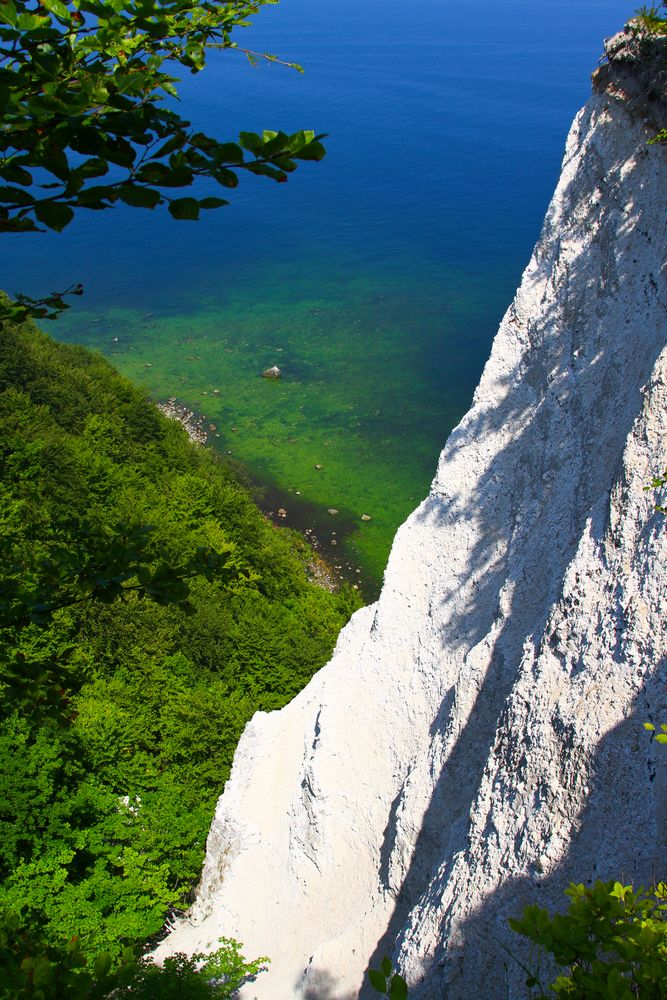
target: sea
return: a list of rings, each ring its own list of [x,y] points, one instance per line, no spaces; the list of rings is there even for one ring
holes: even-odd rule
[[[521,279],[557,180],[568,127],[590,92],[590,76],[601,58],[603,38],[620,29],[636,7],[621,0],[419,0],[283,0],[262,10],[236,35],[238,46],[303,65],[303,73],[260,59],[253,64],[241,50],[213,52],[203,73],[181,79],[179,111],[198,129],[228,141],[242,131],[311,129],[326,134],[324,161],[300,165],[287,184],[245,175],[227,207],[203,213],[199,221],[174,221],[163,208],[152,211],[119,207],[103,213],[82,211],[62,234],[4,236],[1,286],[37,296],[81,281],[86,292],[58,321],[42,325],[54,337],[96,348],[158,401],[174,397],[202,420],[212,446],[242,466],[262,506],[279,527],[305,531],[335,571],[372,599],[378,590],[396,528],[427,494],[441,447],[470,402],[498,325]],[[276,364],[283,374],[275,381],[262,378],[262,372]]]

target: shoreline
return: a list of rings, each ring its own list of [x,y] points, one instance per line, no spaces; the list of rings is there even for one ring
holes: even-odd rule
[[[259,509],[276,527],[288,528],[300,534],[315,555],[306,565],[308,579],[322,588],[332,592],[346,582],[362,594],[365,601],[373,600],[380,585],[345,555],[336,551],[339,541],[354,530],[354,522],[341,513],[335,515],[336,529],[326,530],[324,517],[333,524],[334,520],[328,511],[321,510],[318,506],[296,497],[293,492],[273,485],[257,483],[251,476],[246,466],[234,459],[243,469],[248,481],[247,487]],[[192,443],[201,446],[216,447],[215,438],[221,438],[216,425],[207,421],[206,415],[198,414],[175,397],[169,397],[166,402],[159,401],[154,404],[164,416],[181,424]],[[218,448],[224,457],[230,457],[232,452],[225,456],[219,443]]]
[[[198,416],[191,410],[183,404],[178,402],[176,397],[171,397],[165,402],[155,402],[157,409],[165,416],[180,423],[193,443],[204,445],[208,444],[208,433],[204,427],[206,416]]]

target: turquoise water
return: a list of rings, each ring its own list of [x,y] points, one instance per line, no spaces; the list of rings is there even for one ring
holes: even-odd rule
[[[314,529],[326,554],[370,594],[377,588],[395,529],[427,491],[445,436],[467,408],[499,320],[519,281],[559,172],[564,138],[574,113],[588,95],[603,36],[617,29],[634,8],[617,0],[541,3],[511,0],[461,5],[438,0],[412,5],[396,0],[287,0],[263,12],[239,42],[304,64],[303,77],[276,65],[251,68],[239,53],[216,54],[204,75],[183,81],[183,107],[197,127],[230,139],[241,129],[310,127],[329,134],[324,162],[302,165],[286,186],[255,178],[243,179],[231,205],[195,223],[175,222],[166,216],[121,208],[81,217],[62,235],[4,237],[3,287],[38,294],[82,280],[87,295],[48,332],[98,348],[158,398],[176,396],[214,424],[210,443],[243,462],[256,482],[266,487],[265,506],[288,511],[279,523]],[[263,381],[260,371],[277,363],[284,373],[278,382]]]

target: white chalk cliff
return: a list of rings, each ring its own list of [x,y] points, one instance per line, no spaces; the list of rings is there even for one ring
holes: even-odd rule
[[[572,125],[559,182],[536,249],[495,340],[471,409],[445,444],[430,494],[396,535],[379,601],[357,613],[341,635],[332,660],[291,704],[278,713],[257,713],[245,730],[211,829],[201,887],[193,909],[158,952],[208,950],[221,935],[239,938],[247,956],[270,955],[271,969],[243,990],[243,998],[346,1000],[359,996],[368,962],[391,953],[411,985],[411,1000],[493,1000],[521,996],[523,975],[506,956],[507,919],[529,902],[561,907],[567,881],[617,877],[642,883],[667,873],[667,755],[642,728],[643,720],[667,721],[667,525],[644,486],[667,466],[667,211],[667,148],[646,142],[665,122],[666,101],[662,62],[636,58],[640,43],[628,32],[608,43],[608,62],[594,76],[594,94]]]

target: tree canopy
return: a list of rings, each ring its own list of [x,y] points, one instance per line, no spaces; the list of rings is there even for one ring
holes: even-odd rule
[[[194,991],[197,960],[181,958],[163,972],[143,963],[126,964],[125,953],[160,931],[168,909],[184,905],[200,871],[206,832],[242,727],[256,709],[283,706],[329,657],[336,635],[359,600],[349,586],[332,595],[308,583],[311,554],[301,539],[269,525],[231,471],[214,453],[193,448],[181,428],[161,416],[147,399],[94,354],[54,343],[16,319],[52,317],[66,307],[62,293],[39,299],[0,300],[0,549],[4,569],[0,586],[0,891],[0,997],[80,997],[107,994],[109,968],[128,975],[131,996],[177,996]],[[228,201],[210,195],[210,181],[231,190],[243,171],[283,182],[299,160],[320,160],[325,151],[314,131],[243,133],[229,142],[195,131],[177,110],[176,67],[199,73],[211,48],[237,48],[230,35],[271,0],[0,0],[0,233],[63,231],[81,208],[99,212],[119,202],[151,210],[163,204],[176,220],[193,220]],[[246,964],[234,942],[226,942],[210,968],[220,998],[261,969],[262,958]],[[103,948],[91,974],[82,969]]]
[[[106,951],[117,964],[126,946],[140,946],[160,930],[170,907],[183,907],[200,874],[206,834],[240,734],[254,711],[276,709],[287,703],[329,657],[339,631],[360,600],[349,585],[334,594],[308,583],[312,554],[300,537],[265,520],[229,465],[212,450],[192,446],[180,425],[163,417],[146,397],[98,355],[50,340],[29,325],[0,323],[0,549],[4,576],[0,592],[0,968],[3,958],[3,910],[16,913],[17,966],[21,965],[24,932],[56,962],[73,936],[79,939],[88,957]]]

